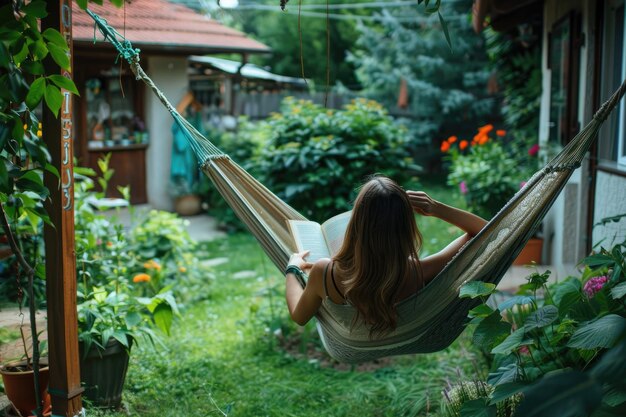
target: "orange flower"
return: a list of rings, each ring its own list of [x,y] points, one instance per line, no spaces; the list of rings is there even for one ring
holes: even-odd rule
[[[457,136],[450,136],[447,140],[448,143],[451,144],[455,143],[457,140]]]
[[[478,142],[479,145],[483,145],[487,143],[489,141],[489,137],[485,135],[484,135],[482,136],[481,136]]]
[[[187,268],[183,266],[180,266],[179,268],[179,272],[183,273],[187,272]]]
[[[501,130],[497,130],[496,133],[497,136],[502,137],[506,135],[506,130],[505,130],[499,129]]]
[[[107,241],[106,244],[107,247],[112,247],[113,245],[114,244],[110,241]]]
[[[136,274],[133,278],[133,282],[136,283],[145,282],[149,282],[151,279],[150,275],[149,275],[145,273],[138,273],[140,274]]]
[[[466,149],[468,145],[468,141],[466,140],[462,140],[459,144],[459,149],[462,150]]]
[[[153,260],[149,260],[143,264],[144,268],[149,269],[153,269],[159,271],[161,270],[161,265],[157,262]]]
[[[492,131],[494,127],[493,126],[492,124],[488,124],[479,128],[479,132],[482,133],[487,134]]]
[[[443,141],[441,145],[440,150],[445,153],[446,152],[450,149],[450,145],[447,141]]]

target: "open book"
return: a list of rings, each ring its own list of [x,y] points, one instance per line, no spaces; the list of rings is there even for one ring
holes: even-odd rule
[[[313,221],[293,220],[288,221],[289,227],[294,238],[298,251],[310,250],[310,253],[306,260],[310,262],[314,262],[321,258],[329,258],[333,255],[338,252],[343,242],[346,229],[351,215],[351,210],[335,216],[327,220],[321,225]]]

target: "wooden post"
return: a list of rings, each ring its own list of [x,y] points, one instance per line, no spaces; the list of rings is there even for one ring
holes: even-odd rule
[[[62,106],[57,119],[44,104],[43,109],[43,132],[52,160],[52,165],[56,167],[62,180],[46,172],[44,180],[50,192],[50,198],[46,207],[51,220],[55,227],[45,226],[47,309],[48,307],[48,341],[50,374],[49,390],[52,400],[52,416],[72,417],[84,414],[82,406],[79,361],[76,297],[76,266],[74,238],[73,139],[72,119],[73,107],[72,94],[62,88],[63,99]],[[73,65],[72,22],[72,0],[59,0],[58,7],[54,7],[56,2],[49,2],[48,15],[42,22],[42,31],[49,27],[59,30],[69,45],[70,65]],[[46,70],[48,74],[59,73],[68,78],[72,78],[71,71],[60,69],[50,57],[46,59]]]

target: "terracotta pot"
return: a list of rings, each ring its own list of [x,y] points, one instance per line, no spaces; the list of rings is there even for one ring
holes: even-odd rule
[[[527,265],[532,263],[533,261],[538,264],[542,264],[542,256],[543,238],[531,238],[527,243],[513,263],[513,265]]]
[[[120,343],[115,338],[110,338],[104,351],[93,345],[88,353],[85,355],[82,344],[79,345],[80,349],[80,365],[81,381],[84,386],[85,390],[83,395],[92,402],[93,406],[104,408],[119,409],[121,405],[122,393],[129,362],[129,351]]]
[[[191,194],[179,197],[175,200],[175,210],[179,215],[184,216],[191,216],[199,213],[201,209],[201,201],[200,197],[196,195]]]
[[[0,373],[2,376],[6,395],[13,405],[22,416],[31,416],[36,408],[36,402],[34,388],[34,372],[31,370],[20,371],[15,369],[26,365],[26,361],[16,361],[0,366]],[[43,401],[43,411],[45,416],[51,416],[51,400],[47,390],[49,377],[49,370],[47,360],[40,360],[39,380],[40,394]]]

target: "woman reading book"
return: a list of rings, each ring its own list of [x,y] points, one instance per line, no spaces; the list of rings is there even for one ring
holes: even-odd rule
[[[445,205],[420,191],[406,191],[389,178],[376,176],[363,186],[356,199],[341,248],[332,258],[320,259],[313,263],[307,262],[308,251],[292,254],[286,272],[286,298],[291,318],[300,325],[307,323],[316,313],[322,302],[330,302],[351,305],[356,311],[355,320],[364,322],[370,329],[370,336],[383,335],[395,329],[397,322],[396,304],[419,291],[440,272],[462,246],[480,231],[486,223],[484,219],[463,210]],[[439,218],[461,229],[465,234],[454,240],[438,253],[422,259],[417,256],[423,240],[415,221],[414,213]],[[308,271],[308,281],[304,289],[300,286],[295,275]]]

